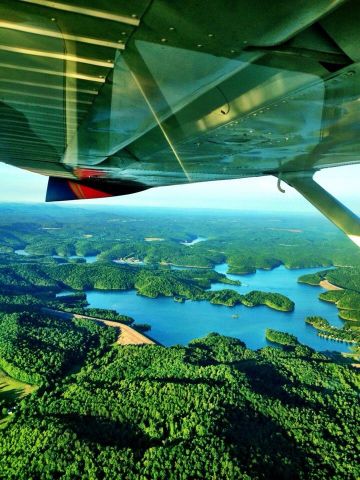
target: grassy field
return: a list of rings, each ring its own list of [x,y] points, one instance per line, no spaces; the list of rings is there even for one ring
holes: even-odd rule
[[[3,370],[0,369],[0,403],[4,406],[9,408],[15,405],[20,399],[29,394],[33,392],[37,387],[32,385],[27,384],[14,379],[6,374]],[[4,428],[8,422],[11,418],[11,415],[7,415],[6,417],[0,419],[0,429]]]

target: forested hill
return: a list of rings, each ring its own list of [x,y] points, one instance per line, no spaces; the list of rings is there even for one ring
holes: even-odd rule
[[[282,349],[269,347],[256,352],[247,349],[241,341],[212,334],[205,338],[193,341],[189,346],[167,348],[156,346],[111,348],[106,354],[87,363],[76,375],[42,388],[21,402],[21,408],[0,437],[1,465],[1,478],[18,480],[89,479],[185,479],[208,480],[219,479],[248,480],[252,479],[355,480],[360,476],[358,457],[359,379],[352,367],[333,363],[325,356],[297,343]]]
[[[12,254],[14,250],[23,249],[32,256],[30,261],[55,255],[65,258],[72,255],[97,255],[100,260],[112,260],[122,258],[134,258],[150,264],[172,264],[202,267],[212,267],[216,264],[227,262],[232,273],[249,273],[258,268],[274,268],[281,263],[290,268],[341,265],[360,265],[360,253],[358,248],[331,224],[318,215],[289,215],[282,213],[247,214],[242,212],[229,212],[189,211],[142,208],[121,208],[104,210],[34,205],[0,205],[0,255],[4,255],[2,261],[27,261]],[[190,241],[200,237],[207,240],[189,246]]]
[[[350,321],[349,328],[360,330],[360,267],[347,267],[321,271],[314,274],[306,275],[299,278],[299,282],[306,283],[313,285],[319,285],[321,282],[326,281],[335,286],[336,290],[331,290],[320,294],[320,299],[328,302],[335,303],[339,311],[340,318]]]

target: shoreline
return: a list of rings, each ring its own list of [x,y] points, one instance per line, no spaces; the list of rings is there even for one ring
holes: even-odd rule
[[[187,265],[183,265],[175,264],[171,262],[159,262],[158,265],[166,266],[170,266],[183,268],[194,269],[209,269],[213,270],[214,268],[215,267],[209,266],[201,266]]]
[[[328,281],[329,280],[323,279],[325,280],[320,281],[318,285],[327,290],[331,291],[340,290],[344,290],[344,289],[333,284]]]
[[[96,322],[101,323],[113,328],[117,328],[120,332],[116,341],[115,344],[120,345],[161,345],[159,342],[127,325],[121,323],[106,319],[67,312],[59,310],[51,309],[44,307],[42,309],[43,312],[57,316],[60,318],[69,319],[77,318],[78,319],[87,319],[92,320]]]
[[[89,316],[78,314],[72,314],[74,318],[87,319],[102,323],[108,326],[113,328],[117,328],[120,332],[117,339],[115,343],[119,345],[142,345],[147,344],[156,345],[154,344],[160,345],[160,344],[146,335],[127,325],[116,322],[111,320],[103,319],[96,317]]]

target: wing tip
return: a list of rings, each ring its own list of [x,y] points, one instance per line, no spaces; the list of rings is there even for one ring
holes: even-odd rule
[[[93,199],[105,198],[130,194],[139,192],[148,188],[149,187],[133,182],[124,183],[104,181],[103,179],[99,180],[76,181],[57,177],[49,177],[48,185],[46,195],[46,202]]]

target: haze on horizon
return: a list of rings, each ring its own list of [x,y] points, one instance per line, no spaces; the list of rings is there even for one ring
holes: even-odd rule
[[[308,202],[291,187],[282,185],[287,193],[283,194],[278,191],[275,176],[261,177],[171,186],[154,188],[135,194],[120,197],[83,201],[58,202],[64,206],[88,206],[92,205],[127,206],[138,206],[192,208],[225,209],[238,210],[311,212],[316,210]],[[47,177],[29,172],[4,164],[0,164],[0,202],[18,202],[22,203],[33,202],[44,202],[47,184]],[[360,165],[353,165],[323,170],[317,173],[315,178],[320,184],[356,213],[360,213],[360,195],[359,191]]]

